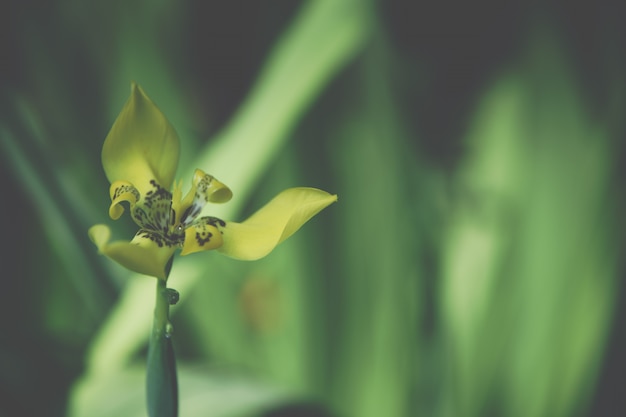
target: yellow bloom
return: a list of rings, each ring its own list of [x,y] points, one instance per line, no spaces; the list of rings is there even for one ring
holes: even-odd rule
[[[116,221],[124,212],[123,203],[128,203],[130,214],[140,229],[130,242],[118,241],[110,243],[110,228],[105,225],[96,225],[90,228],[89,235],[101,253],[133,271],[167,280],[169,264],[176,250],[181,248],[181,255],[212,249],[241,260],[256,260],[266,255],[321,210],[337,200],[336,196],[314,188],[291,188],[280,193],[265,206],[241,224],[212,217],[198,217],[206,203],[225,203],[232,198],[231,190],[214,177],[196,169],[190,191],[182,198],[181,182],[174,184],[174,178],[179,158],[179,139],[173,127],[140,87],[133,83],[131,87],[131,95],[106,138],[102,149],[102,163],[110,185],[111,204],[109,210],[110,217]]]

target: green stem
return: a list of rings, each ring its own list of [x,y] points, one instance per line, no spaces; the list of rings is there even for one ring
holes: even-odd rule
[[[153,333],[161,334],[162,332],[166,331],[166,329],[169,324],[169,302],[167,298],[167,284],[165,280],[157,279],[154,318]]]
[[[172,327],[169,321],[169,306],[177,302],[178,294],[175,290],[168,288],[165,280],[157,279],[156,298],[153,327],[150,340],[147,363],[147,400],[149,417],[176,417],[178,413],[178,391],[175,358],[172,343]]]

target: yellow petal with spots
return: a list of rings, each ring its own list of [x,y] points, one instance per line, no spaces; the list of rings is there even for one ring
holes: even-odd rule
[[[167,189],[171,187],[177,167],[179,155],[179,139],[173,127],[162,113],[137,84],[132,83],[130,96],[113,125],[105,140],[102,151],[102,163],[108,179],[112,184],[118,181],[124,181],[133,184],[143,196],[150,188],[150,181],[155,180],[158,184]]]
[[[206,173],[199,169],[195,169],[194,175],[191,188],[183,200],[179,201],[181,193],[180,188],[180,184],[174,187],[174,194],[172,206],[177,216],[175,223],[180,224],[185,228],[193,222],[208,202],[217,203],[224,203],[229,201],[232,197],[232,193],[229,188],[214,177]]]
[[[337,201],[337,196],[318,189],[310,188],[294,188],[283,191],[262,208],[242,223],[226,222],[225,226],[219,228],[223,233],[223,245],[216,250],[226,255],[241,260],[253,260],[261,258],[267,255],[278,245],[294,233],[311,218],[329,205]]]
[[[108,226],[104,225],[95,225],[90,228],[88,233],[90,238],[95,244],[100,252],[128,269],[135,272],[163,279],[167,279],[169,264],[171,258],[176,248],[175,246],[168,245],[156,236],[151,235],[151,233],[143,230],[137,233],[131,242],[120,241],[110,242],[110,230]]]
[[[227,203],[232,197],[232,192],[228,187],[211,175],[207,174],[199,169],[195,169],[192,187],[185,200],[192,199],[197,199],[199,195],[208,202],[217,203]]]
[[[112,219],[116,220],[120,218],[124,211],[124,207],[120,204],[124,202],[129,202],[131,212],[137,202],[139,201],[140,197],[139,191],[130,183],[125,181],[116,181],[110,185],[110,190],[111,204],[109,210],[109,214]]]
[[[193,224],[185,229],[185,235],[183,247],[181,254],[182,255],[219,248],[223,244],[222,232],[217,228],[225,224],[222,220],[212,217],[202,217],[194,222]]]

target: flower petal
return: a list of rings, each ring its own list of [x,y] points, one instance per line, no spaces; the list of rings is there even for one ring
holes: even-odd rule
[[[305,223],[323,209],[337,200],[337,196],[318,189],[310,188],[292,188],[282,192],[262,208],[242,223],[226,222],[225,226],[220,228],[223,233],[223,245],[216,250],[230,257],[243,260],[254,260],[264,257],[273,250],[276,246],[294,233]]]
[[[110,230],[108,226],[104,225],[95,225],[90,228],[88,233],[90,238],[96,245],[101,253],[112,259],[123,266],[132,271],[162,279],[167,279],[169,262],[176,249],[175,246],[164,244],[162,238],[148,231],[142,230],[138,232],[131,242],[119,241],[109,243],[110,237]]]
[[[193,201],[203,198],[205,202],[220,203],[227,203],[232,197],[232,191],[224,184],[211,175],[207,174],[199,169],[195,169],[192,189],[189,194],[185,199],[186,200],[191,197],[191,191],[194,191]]]
[[[196,169],[194,175],[191,188],[183,200],[179,202],[180,190],[180,186],[175,187],[173,202],[172,206],[176,214],[177,218],[175,224],[179,224],[184,228],[191,224],[200,213],[207,202],[218,203],[224,203],[228,201],[232,198],[232,193],[229,188],[214,177],[205,173],[201,169]]]
[[[225,226],[226,222],[214,217],[203,217],[193,222],[192,225],[185,229],[185,235],[183,247],[181,254],[183,256],[191,253],[219,248],[223,242],[222,233],[219,228]]]
[[[113,125],[105,140],[102,151],[102,161],[105,172],[110,182],[123,181],[129,182],[139,189],[142,195],[150,187],[150,180],[154,180],[166,189],[170,188],[177,168],[179,153],[179,139],[173,127],[160,111],[137,84],[132,83],[130,96]]]
[[[109,214],[112,219],[116,220],[120,218],[124,211],[124,207],[120,204],[123,202],[128,202],[130,206],[130,210],[132,213],[133,208],[140,198],[140,193],[132,184],[126,181],[116,181],[111,184],[110,189],[111,204],[109,210]]]

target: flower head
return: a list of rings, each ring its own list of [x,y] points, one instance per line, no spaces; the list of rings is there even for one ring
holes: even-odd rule
[[[111,182],[109,216],[115,220],[121,217],[127,204],[132,218],[140,229],[130,242],[120,241],[110,242],[110,228],[105,225],[96,225],[89,229],[89,236],[100,252],[133,271],[167,280],[169,263],[176,250],[180,249],[182,255],[213,249],[237,259],[252,260],[265,256],[318,212],[337,200],[336,196],[314,188],[291,188],[280,193],[265,206],[241,224],[199,214],[207,203],[225,203],[233,197],[230,189],[212,176],[196,168],[190,189],[183,199],[182,182],[174,183],[179,154],[179,139],[174,129],[161,112],[137,84],[132,83],[130,96],[106,138],[102,149],[102,162],[107,178]]]

